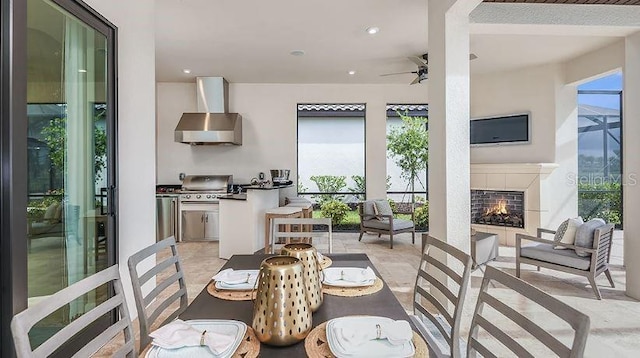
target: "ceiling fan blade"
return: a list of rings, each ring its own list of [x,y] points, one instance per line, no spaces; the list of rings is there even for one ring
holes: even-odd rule
[[[427,66],[427,62],[422,59],[421,59],[417,57],[414,56],[410,57],[406,57],[415,64],[419,66],[419,67],[423,67]]]
[[[378,76],[389,76],[394,75],[407,74],[412,73],[417,74],[417,71],[408,71],[404,72],[392,73],[382,74]]]
[[[411,85],[418,84],[420,81],[420,77],[418,76],[409,84]]]
[[[478,56],[476,54],[472,53],[469,56],[469,60],[474,60],[478,58]]]

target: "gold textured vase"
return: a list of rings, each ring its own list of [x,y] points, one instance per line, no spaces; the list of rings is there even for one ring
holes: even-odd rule
[[[280,346],[286,346],[294,344],[304,339],[312,328],[312,313],[306,295],[303,267],[302,260],[291,256],[274,256],[264,260],[261,265],[258,278],[257,294],[254,302],[252,326],[258,339],[265,344]]]
[[[306,297],[312,312],[314,312],[323,304],[323,297],[320,273],[321,269],[318,260],[316,248],[310,244],[302,243],[296,243],[294,244],[286,244],[282,250],[282,254],[285,255],[296,257],[301,260],[303,266],[304,278],[306,293]]]

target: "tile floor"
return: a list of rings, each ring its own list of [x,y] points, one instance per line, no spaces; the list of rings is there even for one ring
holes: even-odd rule
[[[640,351],[640,303],[624,295],[625,281],[625,274],[621,265],[622,259],[622,240],[619,233],[614,241],[614,250],[612,254],[612,274],[617,288],[610,288],[604,275],[597,279],[603,298],[600,302],[595,297],[585,278],[559,272],[543,269],[539,272],[532,266],[523,266],[522,278],[528,282],[585,313],[591,317],[591,327],[585,355],[589,357],[611,356],[624,357],[637,357]],[[415,276],[420,259],[420,239],[416,236],[416,244],[411,244],[410,234],[401,234],[394,242],[394,250],[389,249],[388,240],[374,235],[365,235],[361,243],[357,241],[358,234],[350,233],[337,233],[334,237],[334,253],[363,252],[367,254],[405,309],[410,313]],[[183,264],[190,299],[194,299],[209,281],[212,275],[226,262],[218,257],[217,243],[190,242],[179,244],[178,248]],[[466,340],[483,273],[478,269],[472,273],[470,290],[463,310],[462,329],[461,334]],[[544,311],[532,304],[527,304],[510,295],[502,295],[499,288],[493,288],[497,295],[522,312],[544,318]],[[514,274],[514,248],[500,247],[500,257],[492,265]],[[566,331],[555,327],[551,332],[561,338]],[[106,356],[108,349],[97,356]]]

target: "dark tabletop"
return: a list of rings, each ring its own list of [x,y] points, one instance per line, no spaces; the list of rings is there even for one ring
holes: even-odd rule
[[[370,295],[357,297],[340,297],[325,294],[322,306],[314,313],[312,318],[314,327],[333,318],[351,315],[371,315],[382,316],[398,320],[410,320],[407,314],[386,283],[381,291]],[[184,320],[193,319],[233,319],[242,321],[251,327],[253,301],[229,301],[216,298],[210,295],[205,288],[179,317]],[[275,347],[262,344],[260,353],[260,357],[306,357],[304,340],[294,345],[287,347]],[[365,254],[332,254],[328,256],[332,259],[334,267],[360,267],[365,268],[369,266],[375,271],[377,276],[381,277],[373,265]],[[274,255],[255,254],[257,255],[235,255],[221,268],[246,269],[259,269],[261,262],[266,258]]]

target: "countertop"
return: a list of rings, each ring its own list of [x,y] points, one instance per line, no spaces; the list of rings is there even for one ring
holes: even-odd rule
[[[290,185],[267,185],[263,186],[255,185],[243,185],[242,188],[244,190],[272,190],[279,189],[288,188],[293,186],[293,184],[288,184]]]

